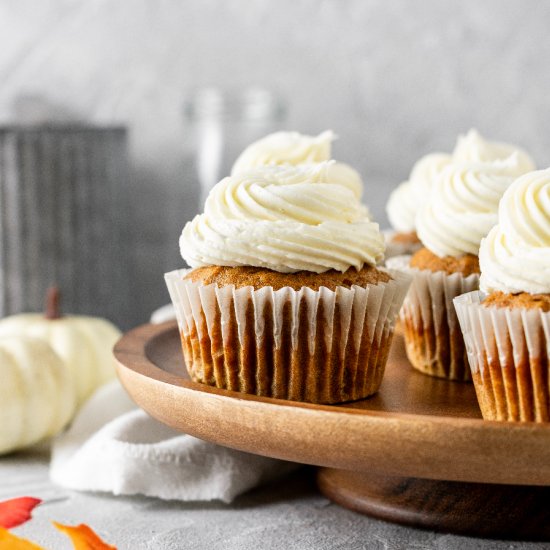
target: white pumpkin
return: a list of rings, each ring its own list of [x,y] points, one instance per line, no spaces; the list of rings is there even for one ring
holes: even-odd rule
[[[55,288],[49,295],[46,315],[30,313],[15,315],[0,320],[0,337],[23,335],[39,338],[48,343],[65,362],[72,376],[77,398],[77,405],[80,406],[97,388],[115,377],[115,362],[112,349],[121,334],[117,328],[105,319],[83,316],[60,316],[58,309],[59,294]]]
[[[23,336],[0,338],[0,454],[8,452],[31,445],[56,434],[70,421],[75,410],[76,396],[71,376],[65,363],[52,349],[49,345],[40,339]]]

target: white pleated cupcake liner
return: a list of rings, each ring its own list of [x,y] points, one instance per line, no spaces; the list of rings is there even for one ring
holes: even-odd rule
[[[454,303],[465,341],[468,358],[483,417],[492,420],[524,420],[544,422],[550,421],[550,396],[549,381],[550,347],[550,313],[536,308],[512,308],[482,305],[485,295],[480,291],[473,291],[456,298]]]
[[[272,287],[262,288],[208,285],[185,280],[186,269],[166,273],[165,278],[175,310],[182,338],[187,368],[194,380],[227,389],[262,395],[315,402],[337,402],[362,398],[378,389],[396,318],[410,283],[409,275],[391,271],[392,280],[367,287],[338,288],[334,291],[322,287],[316,291],[306,287],[297,290],[287,287],[274,291]]]
[[[400,313],[405,339],[407,355],[412,365],[417,369],[427,374],[453,380],[466,381],[471,379],[463,338],[453,303],[455,297],[479,288],[479,275],[473,274],[466,277],[460,273],[448,274],[442,271],[435,272],[409,267],[411,256],[401,256],[389,259],[386,266],[411,274],[413,279]]]

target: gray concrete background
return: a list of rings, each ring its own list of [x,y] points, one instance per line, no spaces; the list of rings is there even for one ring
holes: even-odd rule
[[[117,546],[119,550],[407,550],[541,550],[549,548],[548,543],[531,543],[488,540],[438,533],[396,525],[351,512],[329,501],[317,492],[313,478],[313,469],[305,468],[269,486],[261,487],[239,497],[230,505],[217,502],[205,503],[185,503],[140,497],[115,497],[105,494],[77,493],[54,486],[47,478],[47,452],[28,451],[0,458],[0,500],[26,495],[43,499],[43,503],[34,510],[32,520],[13,531],[17,534],[51,550],[68,550],[72,547],[67,538],[51,526],[51,521],[72,525],[84,522],[94,529],[106,542]]]
[[[132,190],[121,210],[121,220],[129,226],[128,238],[117,245],[128,268],[128,282],[134,297],[127,325],[145,321],[151,309],[168,301],[161,273],[181,265],[176,241],[183,224],[197,211],[197,184],[190,160],[190,129],[184,125],[181,114],[182,100],[199,86],[214,85],[233,90],[255,85],[275,90],[288,100],[287,128],[314,133],[330,127],[341,136],[334,148],[336,157],[357,166],[367,183],[365,200],[382,225],[386,225],[384,205],[391,188],[406,177],[414,160],[432,150],[450,150],[457,134],[473,126],[490,137],[516,142],[529,149],[542,167],[550,164],[550,32],[550,3],[544,0],[379,0],[186,0],[41,0],[0,0],[0,121],[18,121],[21,96],[40,96],[77,118],[99,123],[124,123],[131,129]]]

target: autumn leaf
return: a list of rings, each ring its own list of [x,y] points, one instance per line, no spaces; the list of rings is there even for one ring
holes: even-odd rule
[[[43,548],[25,539],[19,537],[10,532],[6,529],[0,526],[0,550],[44,550]]]
[[[39,499],[31,497],[21,497],[0,502],[0,526],[9,529],[15,527],[24,523],[30,519],[32,510],[43,501]]]
[[[75,550],[116,550],[116,547],[109,545],[102,541],[98,535],[88,526],[84,524],[81,524],[77,526],[68,526],[53,522],[53,525],[58,529],[70,537],[72,541]]]

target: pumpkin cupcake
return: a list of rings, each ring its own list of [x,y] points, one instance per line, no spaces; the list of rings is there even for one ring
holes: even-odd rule
[[[451,161],[451,155],[443,153],[434,153],[422,157],[413,167],[408,180],[402,183],[394,189],[390,195],[386,208],[387,213],[392,229],[384,232],[387,246],[386,257],[413,253],[422,247],[416,231],[416,215],[419,207],[429,194],[434,183],[440,173]]]
[[[416,220],[416,228],[423,247],[410,258],[397,258],[389,262],[390,266],[409,270],[415,276],[401,313],[408,358],[415,368],[427,374],[453,380],[466,381],[471,379],[462,335],[452,301],[454,297],[479,288],[479,271],[478,251],[481,240],[496,223],[498,204],[504,192],[524,168],[517,153],[513,153],[508,159],[489,162],[453,161],[442,171],[433,188],[428,201],[419,211]]]
[[[428,199],[436,181],[445,167],[452,163],[470,162],[479,163],[493,162],[506,159],[513,154],[517,156],[517,176],[533,170],[535,166],[532,159],[525,151],[518,147],[510,144],[486,140],[475,129],[471,129],[467,134],[459,136],[452,154],[442,153],[432,153],[421,158],[413,167],[408,180],[402,183],[393,190],[389,198],[386,209],[392,229],[384,232],[387,244],[386,258],[406,254],[411,254],[422,248],[422,244],[417,234],[416,225],[416,217],[421,207]]]
[[[475,388],[483,417],[490,420],[550,422],[550,388],[548,375],[550,364],[550,169],[527,173],[512,184],[500,201],[498,223],[483,240],[480,247],[481,291],[474,291],[454,299],[454,302],[465,340]]]
[[[381,381],[393,333],[394,323],[410,281],[408,275],[376,268],[384,253],[384,241],[377,224],[370,221],[365,207],[360,203],[357,191],[331,176],[331,163],[265,166],[236,173],[218,183],[207,198],[204,211],[185,226],[180,241],[181,255],[193,269],[176,271],[165,276],[176,309],[187,367],[193,380],[221,388],[264,396],[318,403],[335,403],[363,398],[377,391]]]

